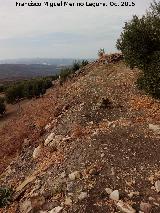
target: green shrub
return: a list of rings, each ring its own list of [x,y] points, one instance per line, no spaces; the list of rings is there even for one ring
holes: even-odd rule
[[[62,84],[65,80],[66,82],[66,80],[72,73],[72,69],[70,68],[63,68],[60,73],[60,84]]]
[[[52,85],[52,79],[48,78],[36,78],[38,79],[26,80],[28,81],[23,81],[14,85],[9,86],[6,90],[5,93],[7,102],[12,104],[17,102],[24,98],[26,98],[30,99],[34,97],[38,97],[46,92],[46,89],[50,88]]]
[[[80,69],[81,65],[81,62],[77,61],[75,61],[72,66],[72,71],[74,72]]]
[[[148,12],[140,18],[136,16],[129,22],[125,24],[124,29],[120,37],[117,41],[117,48],[121,51],[124,56],[125,62],[132,68],[136,67],[142,70],[143,74],[137,82],[139,88],[144,89],[148,93],[149,93],[155,97],[160,98],[159,89],[160,91],[159,77],[160,79],[160,2],[158,3],[154,2],[151,6],[150,11]]]
[[[0,208],[2,208],[8,204],[9,204],[10,200],[11,202],[12,189],[5,187],[0,187]]]
[[[87,65],[89,63],[88,60],[82,60],[81,65],[83,67]]]
[[[15,85],[8,87],[5,92],[7,103],[14,103],[21,99],[22,98],[24,94],[23,95],[24,90],[23,92],[23,86],[22,84],[18,84],[16,85],[15,83]]]
[[[4,86],[2,85],[0,85],[0,93],[3,92],[4,92]]]

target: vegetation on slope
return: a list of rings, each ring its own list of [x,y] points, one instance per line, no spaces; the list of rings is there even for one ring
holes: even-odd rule
[[[33,78],[35,79],[21,81],[6,85],[1,85],[0,88],[0,92],[4,92],[5,94],[5,98],[1,98],[0,101],[0,113],[1,115],[5,113],[6,109],[5,105],[5,101],[8,103],[13,104],[18,102],[23,99],[30,99],[34,97],[39,97],[46,93],[46,90],[52,86],[52,81],[57,80],[59,77],[60,79],[60,83],[61,85],[73,74],[78,70],[81,68],[82,68],[88,64],[88,61],[86,60],[82,60],[84,61],[75,61],[71,67],[67,67],[62,69],[59,75],[50,76],[41,78]]]
[[[11,86],[9,86],[5,92],[7,102],[10,103],[14,103],[24,98],[26,98],[30,99],[34,97],[38,97],[46,92],[46,90],[52,86],[52,80],[48,78],[44,78],[42,79],[35,79],[21,82]]]

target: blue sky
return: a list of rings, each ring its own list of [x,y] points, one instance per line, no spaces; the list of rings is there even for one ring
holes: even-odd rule
[[[89,58],[96,57],[99,48],[105,48],[106,52],[112,52],[116,51],[115,45],[116,41],[120,34],[124,25],[124,22],[130,20],[134,14],[141,15],[146,11],[152,1],[150,0],[133,0],[137,6],[133,7],[114,7],[86,8],[88,7],[80,8],[71,8],[67,7],[59,8],[48,8],[44,6],[39,8],[23,7],[15,7],[16,0],[0,0],[0,27],[1,31],[0,36],[0,59],[11,58],[25,58],[37,57],[66,58]],[[111,2],[108,0],[88,0],[88,2]],[[85,0],[72,0],[68,2],[85,2]],[[26,0],[17,0],[17,2],[31,2]],[[48,0],[51,2],[58,2],[61,0]],[[44,2],[40,0],[33,0],[33,2]],[[113,2],[121,3],[121,0],[117,0]]]

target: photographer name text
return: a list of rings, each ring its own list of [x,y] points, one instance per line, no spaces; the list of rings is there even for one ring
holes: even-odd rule
[[[131,1],[126,1],[118,2],[114,1],[106,2],[74,2],[65,1],[55,2],[43,1],[45,2],[37,2],[31,1],[29,2],[16,2],[16,7],[51,7],[49,8],[58,7],[95,7],[93,8],[100,7],[133,7],[135,6],[135,2]]]

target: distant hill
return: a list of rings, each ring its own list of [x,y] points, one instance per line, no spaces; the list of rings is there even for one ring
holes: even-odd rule
[[[32,65],[26,64],[0,64],[0,83],[6,82],[7,81],[11,81],[25,79],[31,78],[39,76],[45,76],[54,75],[59,72],[60,69],[61,68],[55,65],[51,65],[35,64],[30,64]]]
[[[77,60],[82,61],[83,59],[63,59],[41,58],[31,58],[25,59],[10,59],[0,60],[0,84],[7,82],[25,79],[31,78],[39,76],[45,76],[54,75],[60,71],[64,66],[69,66],[73,64],[75,60]],[[93,59],[89,59],[90,62]]]

